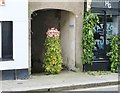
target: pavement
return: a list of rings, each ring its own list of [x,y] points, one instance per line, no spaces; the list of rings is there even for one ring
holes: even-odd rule
[[[80,72],[64,71],[63,70],[60,74],[54,75],[37,74],[31,75],[29,79],[27,80],[14,80],[0,81],[0,84],[2,84],[2,91],[61,91],[75,89],[80,89],[96,87],[103,86],[114,85],[118,85],[118,81],[119,81],[118,77],[118,73],[111,73],[103,75],[91,75],[86,73]]]

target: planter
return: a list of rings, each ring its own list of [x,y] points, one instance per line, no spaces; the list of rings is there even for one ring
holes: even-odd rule
[[[84,64],[83,67],[83,71],[86,71],[84,72],[89,71],[110,71],[110,69],[111,63],[107,60],[103,60],[101,61],[94,61],[93,60],[92,65],[88,64]]]

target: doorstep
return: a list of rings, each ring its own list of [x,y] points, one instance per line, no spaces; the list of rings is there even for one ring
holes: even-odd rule
[[[97,61],[92,61],[92,65],[90,64],[85,64],[83,70],[84,68],[85,73],[87,71],[110,71],[111,63],[107,60],[101,60]]]

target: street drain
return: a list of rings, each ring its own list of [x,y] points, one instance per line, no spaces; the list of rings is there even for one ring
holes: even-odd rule
[[[18,83],[16,84],[24,84],[20,82]]]

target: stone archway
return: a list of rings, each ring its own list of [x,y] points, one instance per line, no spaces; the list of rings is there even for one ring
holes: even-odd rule
[[[82,72],[83,67],[81,58],[82,54],[82,49],[81,45],[82,41],[82,25],[84,10],[84,2],[68,2],[70,1],[64,2],[50,2],[53,0],[49,0],[49,2],[41,2],[41,0],[35,0],[37,1],[29,0],[29,10],[28,14],[29,20],[29,61],[28,59],[29,63],[29,74],[31,74],[31,62],[32,64],[31,59],[31,33],[32,35],[31,26],[31,14],[35,11],[41,10],[45,10],[45,9],[47,10],[52,9],[57,10],[55,9],[61,10],[68,12],[72,12],[70,13],[74,14],[75,24],[74,29],[75,27],[75,47],[74,45],[75,49],[75,57],[73,61],[72,60],[73,64],[69,69],[76,70],[74,69],[79,68]],[[71,28],[74,26],[70,24],[69,27]],[[73,51],[69,52],[69,55],[71,52]],[[71,59],[69,58],[70,59],[65,59],[67,60]],[[71,45],[73,45],[72,42]],[[66,64],[68,64],[67,62]]]
[[[45,38],[46,38],[45,34],[48,28],[50,28],[54,27],[59,29],[61,33],[61,44],[63,60],[63,65],[69,69],[69,70],[75,67],[75,15],[72,13],[64,10],[54,9],[45,9],[41,10],[38,10],[33,12],[31,16],[31,32],[32,30],[31,39],[31,61],[32,65],[31,66],[33,74],[35,72],[42,72],[43,70],[43,66],[42,68],[43,62],[43,58],[44,46]]]

